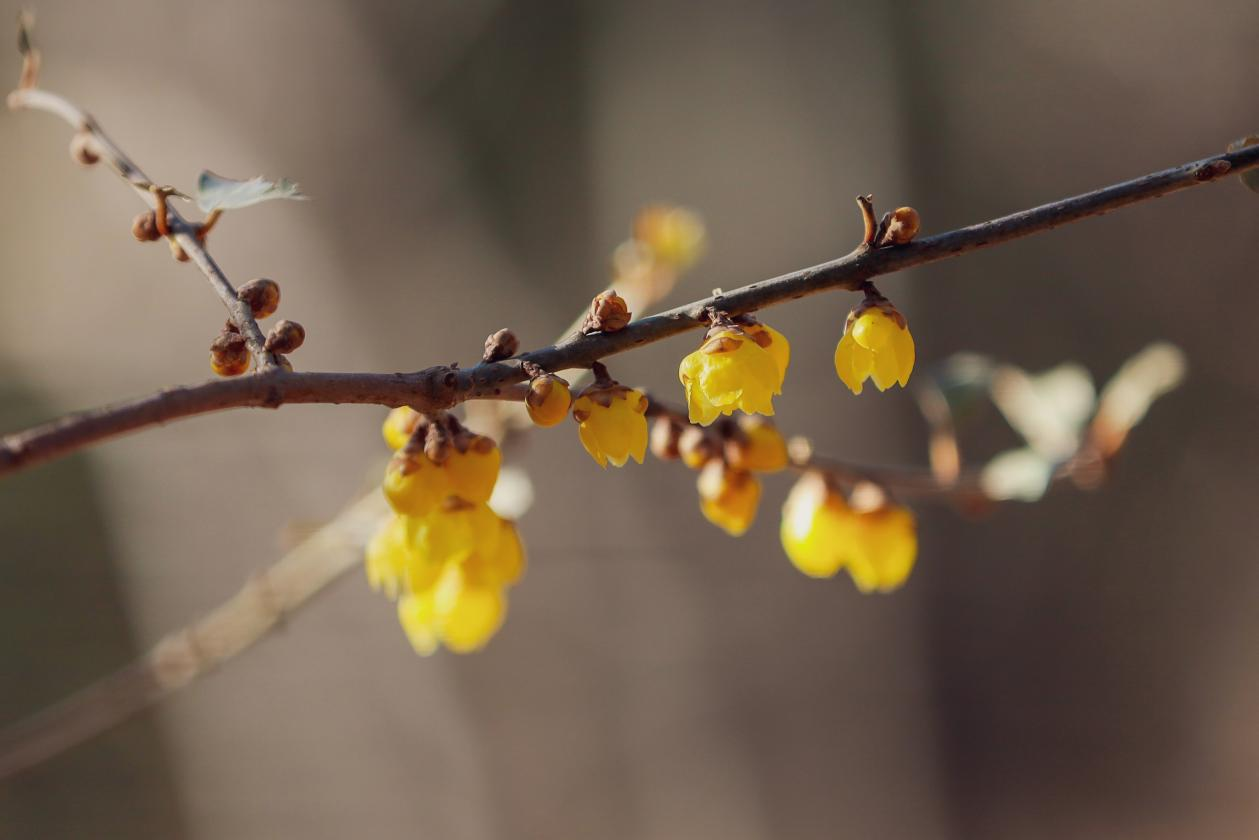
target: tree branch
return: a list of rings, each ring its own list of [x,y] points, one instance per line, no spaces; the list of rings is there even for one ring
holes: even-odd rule
[[[526,379],[521,363],[529,361],[549,371],[588,367],[595,361],[707,325],[703,313],[708,307],[738,315],[836,288],[855,290],[874,277],[968,253],[1209,182],[1259,166],[1259,146],[1253,146],[1168,169],[1108,187],[896,247],[872,248],[863,244],[845,257],[715,295],[633,322],[618,332],[575,336],[513,359],[464,369],[436,367],[409,374],[333,373],[291,373],[278,368],[234,380],[222,380],[165,390],[141,399],[76,414],[0,439],[0,475],[71,452],[125,433],[192,415],[239,407],[277,407],[285,403],[373,403],[387,406],[410,405],[420,411],[445,410],[467,399],[520,397],[509,387]],[[65,117],[83,113],[63,99],[41,91],[17,91],[9,97],[28,107],[41,107]],[[116,168],[138,191],[147,179],[121,152],[110,154]],[[203,270],[218,269],[193,236],[183,232],[179,241],[195,259],[204,258]],[[221,288],[232,289],[222,278]]]

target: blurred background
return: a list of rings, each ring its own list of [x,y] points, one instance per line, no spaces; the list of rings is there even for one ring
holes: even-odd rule
[[[879,282],[913,324],[921,366],[967,349],[1036,370],[1077,359],[1101,381],[1152,339],[1176,342],[1189,356],[1189,383],[1155,407],[1099,493],[1066,491],[971,522],[942,507],[919,506],[920,564],[902,591],[861,597],[846,576],[813,582],[792,569],[778,546],[777,510],[791,477],[770,478],[758,523],[736,542],[699,517],[691,472],[662,462],[600,472],[569,426],[536,433],[512,457],[534,475],[538,499],[521,524],[532,562],[502,632],[481,655],[415,657],[386,604],[355,571],[241,659],[121,729],[0,785],[0,837],[464,838],[1235,837],[1259,833],[1259,609],[1255,374],[1259,200],[1231,180]],[[300,369],[403,370],[478,358],[486,334],[510,325],[528,347],[549,343],[608,279],[608,257],[640,205],[662,199],[698,208],[708,221],[710,251],[665,306],[844,254],[861,233],[852,196],[872,191],[880,209],[913,203],[931,234],[1212,154],[1259,126],[1252,83],[1259,8],[1250,2],[866,3],[622,0],[545,2],[58,2],[38,4],[43,85],[84,105],[153,178],[191,190],[198,171],[296,177],[314,200],[228,213],[211,244],[231,278],[274,277],[309,339],[293,359]],[[382,408],[296,406],[184,420],[0,481],[0,724],[16,720],[109,672],[226,597],[282,553],[284,532],[330,518],[380,475]],[[107,172],[70,163],[67,126],[43,113],[0,114],[0,431],[207,375],[206,350],[225,315],[201,276],[127,233],[139,203]],[[925,463],[925,428],[907,391],[852,397],[835,378],[830,356],[855,296],[839,292],[776,308],[768,320],[792,339],[795,354],[777,416],[783,430],[811,435],[822,452],[866,462]],[[613,360],[617,378],[672,394],[687,336]],[[967,444],[982,456],[1014,443],[984,436]],[[20,4],[0,0],[5,30]]]

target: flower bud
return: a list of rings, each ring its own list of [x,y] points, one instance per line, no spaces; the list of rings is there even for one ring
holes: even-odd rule
[[[565,380],[552,374],[541,374],[530,381],[525,401],[527,412],[534,423],[542,427],[551,427],[559,424],[566,417],[572,402],[571,392]]]
[[[519,348],[519,341],[515,334],[509,329],[501,329],[486,338],[482,360],[487,363],[509,358],[515,355]]]
[[[137,241],[144,242],[155,241],[161,237],[157,229],[154,211],[150,210],[139,214],[133,219],[132,234]]]
[[[71,157],[82,166],[91,166],[99,161],[99,155],[94,138],[88,131],[79,131],[73,136],[70,146]]]
[[[172,257],[179,262],[187,262],[191,259],[179,243],[175,239],[172,238],[168,240]]]
[[[278,322],[272,327],[265,341],[265,349],[270,352],[282,354],[288,354],[293,352],[303,344],[305,336],[305,330],[299,323],[286,319]]]
[[[624,328],[631,321],[632,314],[628,310],[627,302],[612,289],[598,294],[592,301],[591,308],[582,327],[582,332],[588,334],[595,332],[615,332]]]
[[[210,356],[211,366],[215,373],[221,376],[230,377],[242,374],[248,370],[250,361],[250,355],[244,337],[236,333],[224,332],[218,335],[212,343],[210,349]]]
[[[901,207],[892,212],[881,244],[888,245],[902,245],[907,244],[918,234],[920,227],[920,218],[918,212],[910,207]]]
[[[678,452],[684,464],[693,469],[700,469],[717,454],[717,446],[713,439],[700,427],[691,424],[682,430],[678,439]]]
[[[680,457],[679,442],[682,432],[680,424],[673,417],[659,416],[654,422],[650,431],[649,448],[658,459],[666,461],[676,460]]]
[[[280,300],[280,290],[278,284],[269,279],[258,278],[250,281],[241,286],[237,292],[237,298],[249,305],[255,318],[266,318],[273,314],[278,308]]]

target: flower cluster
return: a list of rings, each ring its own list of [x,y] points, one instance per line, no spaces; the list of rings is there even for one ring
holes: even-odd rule
[[[525,569],[525,554],[513,523],[496,515],[488,505],[501,465],[501,451],[491,439],[467,431],[450,415],[429,420],[406,407],[392,411],[383,425],[384,440],[397,451],[386,469],[382,489],[394,513],[369,543],[366,554],[367,575],[371,586],[397,602],[399,619],[412,645],[422,656],[432,653],[441,645],[460,654],[483,648],[501,625],[507,608],[506,589],[517,582]]]
[[[809,471],[796,483],[784,505],[781,532],[782,546],[793,564],[806,575],[819,578],[833,577],[841,568],[846,569],[860,592],[889,592],[901,586],[913,568],[917,552],[916,524],[913,515],[906,509],[890,503],[882,490],[868,483],[859,485],[848,500],[821,472]]]
[[[753,523],[763,491],[757,473],[777,473],[787,466],[788,460],[785,441],[772,423],[759,417],[743,415],[736,420],[724,420],[709,429],[693,425],[684,426],[679,418],[663,415],[656,420],[652,438],[652,452],[662,459],[680,459],[688,466],[699,471],[697,483],[701,511],[706,518],[732,536],[741,536]]]

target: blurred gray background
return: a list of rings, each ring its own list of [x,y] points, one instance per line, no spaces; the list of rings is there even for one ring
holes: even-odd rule
[[[535,473],[539,501],[521,524],[532,562],[501,635],[480,656],[415,658],[387,605],[356,572],[231,666],[126,727],[0,786],[0,837],[462,838],[1233,837],[1259,834],[1259,610],[1255,351],[1259,199],[1230,181],[880,282],[911,320],[922,365],[972,349],[1036,370],[1075,358],[1104,380],[1130,354],[1161,337],[1186,349],[1192,377],[1137,429],[1110,483],[1094,495],[1070,491],[972,523],[943,508],[920,507],[920,563],[906,588],[890,597],[860,597],[847,579],[809,581],[790,567],[777,543],[777,511],[790,477],[771,477],[758,524],[736,542],[699,518],[691,472],[659,462],[602,473],[581,449],[571,424],[535,434],[515,458]],[[301,369],[405,370],[478,357],[484,335],[510,325],[529,347],[549,342],[607,279],[607,256],[642,203],[667,199],[700,209],[710,226],[710,255],[672,295],[675,303],[846,253],[860,233],[852,196],[873,191],[881,208],[913,203],[930,234],[1214,153],[1259,125],[1253,82],[1259,10],[1252,2],[862,3],[692,2],[44,2],[38,5],[44,86],[80,101],[154,178],[190,189],[199,170],[296,177],[315,200],[227,214],[212,249],[235,281],[270,275],[310,337],[293,359]],[[17,719],[103,674],[226,597],[279,554],[285,526],[331,518],[382,466],[381,408],[297,406],[186,420],[0,481],[0,723]],[[69,163],[67,126],[42,113],[0,114],[0,414],[5,432],[66,411],[207,377],[206,349],[225,315],[201,276],[127,233],[138,204],[108,173]],[[830,358],[853,296],[839,293],[777,308],[767,318],[793,340],[794,358],[777,419],[827,452],[864,461],[924,463],[925,433],[908,392],[852,397],[835,378]],[[614,360],[617,377],[670,393],[686,337]],[[988,454],[1011,441],[981,438],[970,449]],[[0,0],[5,32],[20,4]]]

